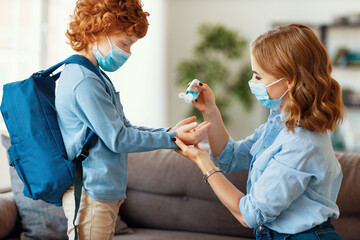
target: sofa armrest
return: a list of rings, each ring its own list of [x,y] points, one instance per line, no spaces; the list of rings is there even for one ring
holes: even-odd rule
[[[0,185],[0,194],[11,192],[12,190],[11,186],[7,185]]]
[[[18,213],[13,194],[11,191],[2,191],[5,193],[0,193],[0,227],[1,225],[0,232],[0,239],[1,239],[9,235],[13,232],[17,222],[18,217]]]

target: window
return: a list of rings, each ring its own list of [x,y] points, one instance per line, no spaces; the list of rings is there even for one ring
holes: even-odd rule
[[[30,75],[28,73],[35,72],[39,69],[40,59],[41,28],[41,11],[44,1],[36,0],[13,0],[9,1],[5,0],[0,0],[1,4],[0,13],[0,30],[1,34],[0,43],[0,99],[2,99],[2,91],[3,85],[7,83],[24,79]],[[0,115],[0,130],[4,130],[5,126],[1,114]]]
[[[25,79],[32,73],[51,66],[75,53],[67,43],[67,39],[65,35],[70,16],[73,12],[76,2],[72,0],[0,0],[0,29],[1,33],[0,42],[0,85],[0,102],[2,98],[2,89],[4,84]],[[116,88],[120,91],[127,116],[134,125],[146,125],[152,127],[158,127],[166,125],[166,95],[159,93],[166,91],[165,86],[166,63],[165,40],[166,36],[165,27],[165,0],[145,3],[144,10],[151,13],[151,26],[145,39],[140,41],[133,49],[133,55],[123,68],[115,73],[109,73]],[[6,128],[0,113],[0,131]],[[140,65],[142,70],[138,71]]]

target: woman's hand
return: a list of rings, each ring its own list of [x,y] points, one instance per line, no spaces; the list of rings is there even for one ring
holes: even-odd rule
[[[202,171],[205,172],[215,167],[215,165],[212,161],[210,157],[209,153],[199,148],[198,144],[197,143],[194,147],[186,145],[185,143],[178,138],[177,137],[175,143],[177,144],[179,148],[175,151],[185,157],[189,159],[199,166]]]
[[[209,144],[213,155],[216,157],[220,155],[227,143],[229,138],[229,134],[227,132],[222,119],[221,114],[215,103],[215,98],[213,92],[207,84],[202,83],[201,86],[199,83],[199,86],[202,90],[198,98],[194,101],[192,101],[193,105],[199,110],[201,111],[205,121],[209,121],[212,125],[211,129],[208,133]]]
[[[248,227],[243,217],[239,207],[239,203],[244,194],[235,187],[223,174],[218,173],[213,175],[207,180],[213,190],[220,200],[230,211],[234,216],[243,226]],[[200,149],[197,143],[194,147],[188,146],[179,139],[177,137],[175,143],[180,147],[175,151],[187,158],[193,161],[201,170],[204,174],[205,173],[216,166],[212,161],[209,155],[206,151]]]
[[[176,131],[179,128],[185,125],[192,123],[196,120],[196,116],[193,116],[182,120],[172,128],[169,129],[168,132],[172,131]]]
[[[190,145],[195,145],[207,138],[207,134],[210,128],[210,123],[206,121],[198,125],[196,122],[194,122],[184,125],[180,127],[176,130],[178,138],[180,138],[185,144]]]
[[[198,97],[195,101],[192,101],[192,103],[198,110],[204,114],[213,110],[216,109],[215,97],[211,89],[208,85],[204,83],[200,83],[199,86],[201,90],[201,91]]]

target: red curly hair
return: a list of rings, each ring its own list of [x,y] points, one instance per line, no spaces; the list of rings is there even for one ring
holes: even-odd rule
[[[69,40],[69,43],[74,50],[79,52],[82,51],[88,52],[90,45],[97,41],[100,36],[103,36],[113,31],[126,32],[129,36],[134,35],[138,38],[143,38],[146,34],[148,29],[148,25],[147,17],[149,13],[142,11],[142,4],[140,0],[78,0],[73,14],[70,21],[68,30],[67,30],[66,35]]]
[[[261,68],[266,72],[276,78],[280,78],[285,77],[289,82],[289,89],[286,107],[287,116],[284,123],[287,129],[293,131],[299,123],[301,127],[313,132],[324,133],[329,130],[334,131],[338,124],[342,122],[344,116],[340,85],[336,80],[331,77],[332,65],[328,54],[324,46],[311,29],[305,25],[297,24],[291,24],[276,28],[265,33],[260,36],[253,42],[251,51],[253,56]]]

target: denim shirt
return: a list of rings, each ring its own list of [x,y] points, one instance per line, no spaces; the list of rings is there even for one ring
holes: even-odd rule
[[[339,218],[339,209],[335,202],[340,188],[342,177],[341,167],[334,154],[329,135],[311,132],[298,126],[294,133],[286,129],[284,123],[285,115],[277,111],[272,110],[266,123],[260,126],[252,135],[241,141],[236,142],[230,138],[220,156],[215,158],[211,153],[212,158],[226,173],[250,170],[247,182],[247,195],[241,198],[239,205],[240,210],[247,225],[251,228],[259,226],[265,226],[280,233],[295,234],[309,229],[324,222],[329,218]]]
[[[67,64],[62,72],[57,84],[55,104],[58,114],[58,122],[68,156],[68,159],[73,159],[81,148],[90,129],[98,135],[99,139],[96,145],[90,151],[90,155],[83,163],[83,182],[85,190],[90,197],[97,200],[106,201],[114,201],[126,198],[125,194],[127,182],[128,153],[149,151],[161,148],[174,149],[178,148],[171,138],[176,135],[176,132],[167,132],[164,128],[155,129],[144,127],[137,127],[132,125],[124,115],[123,107],[120,101],[119,92],[116,92],[112,83],[104,77],[104,79],[100,79],[97,75],[86,68],[76,64]]]

